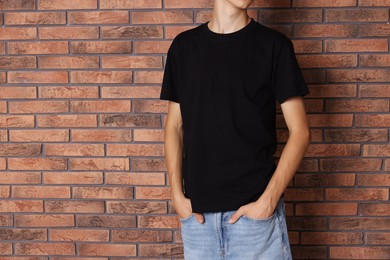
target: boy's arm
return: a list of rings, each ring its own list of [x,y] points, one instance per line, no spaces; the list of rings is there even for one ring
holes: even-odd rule
[[[304,156],[310,143],[311,137],[303,100],[301,97],[293,97],[280,104],[289,132],[289,138],[282,152],[275,171],[266,188],[266,189],[259,199],[264,200],[270,203],[271,207],[275,207],[279,199],[292,179]]]

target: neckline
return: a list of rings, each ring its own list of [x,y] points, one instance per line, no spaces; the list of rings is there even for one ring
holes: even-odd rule
[[[256,22],[255,21],[251,16],[250,18],[250,22],[246,25],[240,29],[234,32],[228,33],[218,33],[211,30],[210,29],[208,26],[208,24],[210,21],[203,23],[203,28],[206,34],[210,39],[221,40],[227,40],[236,39],[243,35],[248,31],[254,26]]]

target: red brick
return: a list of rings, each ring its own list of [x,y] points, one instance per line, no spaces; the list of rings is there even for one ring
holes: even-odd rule
[[[387,247],[372,247],[374,246],[366,247],[350,247],[352,246],[344,247],[339,246],[337,247],[330,247],[330,256],[333,260],[334,258],[343,259],[362,259],[366,260],[371,259],[388,259],[390,256],[390,249]]]
[[[0,42],[0,54],[5,54],[5,42]]]
[[[55,113],[68,112],[69,108],[69,102],[67,101],[16,101],[13,101],[9,102],[9,107],[10,113]]]
[[[327,10],[326,20],[330,22],[372,22],[387,21],[389,17],[389,12],[385,9],[374,9],[331,9]]]
[[[65,24],[66,22],[66,16],[65,12],[8,12],[6,13],[5,14],[5,24],[17,25],[32,24]]]
[[[359,25],[359,35],[362,37],[389,37],[390,35],[390,24],[384,23],[386,24],[365,24]]]
[[[131,162],[132,163],[131,166],[133,170],[140,171],[162,171],[166,170],[166,164],[165,164],[163,159],[157,159],[151,158],[153,159],[145,158],[133,158]]]
[[[358,29],[357,25],[349,24],[343,25],[345,24],[317,24],[309,25],[305,24],[307,25],[296,25],[295,32],[296,36],[299,37],[353,37],[357,36]]]
[[[336,70],[328,70],[327,76],[327,80],[330,82],[389,82],[390,80],[390,71],[386,70],[375,69],[367,70],[362,69],[346,70],[338,70],[334,69]]]
[[[70,187],[62,186],[21,186],[17,185],[19,186],[13,186],[12,191],[12,197],[15,198],[70,198]]]
[[[68,12],[69,25],[70,24],[112,24],[125,23],[129,23],[129,15],[128,11],[96,11],[94,12]]]
[[[8,130],[6,129],[0,129],[0,142],[7,142],[8,140]]]
[[[387,245],[390,244],[390,233],[379,233],[367,232],[367,244],[383,245]]]
[[[74,53],[105,53],[103,54],[116,53],[122,54],[131,53],[132,51],[132,42],[130,41],[89,41],[91,42],[83,41],[79,41],[77,42],[71,42],[71,52]]]
[[[351,174],[347,173],[346,174],[338,173],[332,174],[334,173],[314,174],[309,174],[297,173],[294,177],[295,180],[294,184],[298,186],[302,186],[309,187],[313,186],[317,187],[332,186],[354,186],[355,182],[355,174]]]
[[[301,235],[301,243],[309,245],[310,244],[314,244],[321,245],[319,244],[330,245],[335,245],[358,244],[363,244],[363,234],[360,232],[345,232],[347,233],[339,232],[302,232]]]
[[[357,2],[357,0],[319,0],[315,1],[309,0],[294,0],[293,3],[293,7],[339,7],[352,6],[356,6]]]
[[[133,188],[131,187],[73,187],[72,191],[73,197],[73,198],[94,199],[133,199]]]
[[[376,175],[370,174],[372,173],[366,174],[363,173],[358,175],[358,185],[361,186],[390,186],[390,174],[374,174]],[[367,146],[375,146],[375,149],[379,149],[383,146],[387,149],[388,149],[388,145],[363,145],[363,149],[367,148]],[[389,213],[390,215],[390,211],[388,211]]]
[[[6,101],[0,101],[0,113],[7,113],[7,106]]]
[[[344,127],[351,127],[353,122],[353,116],[348,114],[322,114],[310,115],[311,114],[307,115],[311,126],[316,127],[327,127],[331,126]]]
[[[0,156],[40,156],[41,154],[41,144],[19,144],[7,143],[5,144],[0,144]]]
[[[301,68],[316,68],[337,67],[356,67],[357,65],[357,55],[347,54],[341,55],[332,55],[328,54],[326,55],[298,55],[297,57],[299,64]]]
[[[112,240],[115,242],[140,242],[138,243],[147,242],[157,242],[159,243],[164,242],[168,242],[173,241],[173,236],[171,232],[164,230],[123,230],[117,229],[112,231]],[[171,218],[172,220],[172,217],[165,217],[167,218]]]
[[[135,71],[134,74],[134,83],[158,83],[162,81],[163,73],[162,71]]]
[[[175,23],[173,24],[184,23],[192,23],[193,21],[193,11],[144,11],[140,12],[134,11],[136,12],[132,12],[132,23],[135,24],[168,24]]]
[[[67,168],[67,159],[57,158],[9,158],[8,161],[8,166],[10,170],[66,170]]]
[[[359,6],[388,6],[390,5],[390,1],[388,0],[360,0],[359,2]]]
[[[39,92],[39,97],[42,98],[98,98],[99,96],[99,90],[97,86],[43,86],[38,88]]]
[[[107,201],[107,212],[110,213],[125,214],[123,213],[136,214],[166,214],[167,212],[167,206],[166,202],[162,202],[136,201],[114,201],[111,200]]]
[[[45,10],[57,10],[57,9],[61,10],[76,9],[96,9],[97,7],[97,0],[74,0],[70,1],[54,0],[40,0],[39,2],[38,9]]]
[[[0,125],[3,127],[11,128],[20,127],[34,127],[34,116],[26,115],[3,115],[5,116],[0,115]]]
[[[18,243],[14,243],[15,247],[15,253],[19,255],[75,255],[75,244],[73,243],[64,243],[42,242],[36,242],[32,243],[26,242],[16,242]]]
[[[82,68],[99,68],[99,57],[87,56],[42,56],[40,57],[39,58],[39,67],[44,69],[51,68],[75,68],[73,69]]]
[[[20,214],[15,215],[15,226],[30,227],[73,227],[74,225],[74,217],[73,215],[65,214],[46,214],[46,213],[41,215],[39,214],[29,215],[31,214],[24,214],[20,215]]]
[[[66,127],[70,128],[77,127],[96,127],[97,125],[97,116],[95,115],[38,115],[37,118],[37,123],[39,127]]]
[[[36,91],[36,87],[26,87],[13,86],[9,87],[0,87],[0,99],[33,99],[37,97]]]
[[[359,127],[387,127],[390,123],[390,114],[357,114],[356,117],[356,126]]]
[[[347,230],[380,230],[389,225],[389,218],[380,218],[376,217],[376,218],[369,217],[365,218],[360,216],[359,217],[355,217],[343,218],[339,217],[335,218],[330,218],[330,229]]]
[[[144,129],[134,129],[133,132],[134,132],[133,137],[134,135],[134,141],[137,142],[163,142],[164,140],[164,132],[161,130],[156,130],[150,129],[152,130]]]
[[[6,159],[4,158],[0,158],[0,170],[5,170],[7,166]]]
[[[327,203],[312,202],[310,202],[305,203],[297,203],[296,206],[296,215],[309,215],[313,216],[322,215],[332,216],[332,215],[336,216],[351,215],[356,215],[357,211],[357,203],[335,203],[337,202],[331,203],[327,202]]]
[[[4,254],[9,254],[9,255],[13,253],[13,247],[12,243],[2,242],[0,242],[0,249],[3,255]]]
[[[132,133],[131,129],[117,130],[93,129],[95,130],[82,130],[76,129],[72,131],[72,140],[76,142],[130,142],[132,141],[132,137],[131,135]]]
[[[48,156],[104,156],[104,145],[96,144],[46,144],[45,154]]]
[[[43,175],[43,183],[48,184],[102,184],[103,182],[103,173],[101,172],[48,172],[44,172]]]
[[[81,200],[46,200],[45,203],[45,212],[70,213],[104,213],[104,201]]]
[[[41,200],[4,200],[0,205],[0,212],[8,212],[6,213],[15,212],[43,212],[43,201]]]
[[[36,39],[37,37],[37,28],[25,27],[3,27],[1,28],[0,29],[0,40],[10,40],[29,39]]]
[[[39,33],[40,40],[41,39],[98,39],[99,37],[99,28],[97,27],[92,27],[88,26],[84,27],[80,26],[69,26],[65,27],[44,27],[40,28]]]
[[[363,147],[363,156],[380,157],[384,156],[385,157],[389,157],[390,153],[390,145],[382,144],[384,145],[379,144],[375,144],[369,145],[371,144],[364,144]]]
[[[74,83],[132,83],[132,71],[72,71],[71,74],[71,82]]]
[[[106,56],[102,57],[102,68],[162,68],[162,57],[154,56]]]
[[[79,241],[102,242],[109,241],[109,230],[100,230],[80,229],[76,230],[72,229],[52,229],[50,232],[50,238],[48,238],[52,241]]]
[[[11,142],[62,142],[69,141],[69,130],[65,129],[61,130],[56,129],[51,129],[49,130],[10,130],[10,134],[9,132]]]
[[[35,3],[37,1],[33,0],[3,0],[1,1],[0,2],[0,10],[4,10],[2,11],[9,10],[33,10],[36,8]]]
[[[68,72],[64,71],[33,71],[15,72],[11,71],[9,72],[8,73],[8,82],[11,83],[68,83]]]
[[[366,201],[375,200],[373,201],[382,200],[388,200],[389,196],[389,191],[388,189],[372,188],[327,188],[325,191],[326,197],[325,195],[327,201],[335,200],[339,201],[348,200],[348,201],[353,200]]]
[[[325,142],[343,142],[348,139],[350,142],[382,142],[388,140],[387,135],[387,131],[384,129],[325,129]]]
[[[388,52],[388,41],[385,39],[374,39],[376,40],[370,39],[333,39],[331,40],[325,40],[325,51],[330,52]]]
[[[168,256],[175,256],[179,253],[175,253],[177,252],[183,248],[179,245],[170,243],[165,244],[159,243],[158,246],[153,245],[149,244],[144,244],[139,246],[139,254],[142,256],[151,256],[149,257],[161,255]]]
[[[349,158],[341,159],[321,159],[321,169],[325,171],[379,171],[381,167],[381,159],[377,159],[375,158],[373,159]]]
[[[106,175],[106,182],[107,184],[128,185],[164,185],[165,181],[164,174],[162,173],[123,173],[111,172],[107,172]]]
[[[0,59],[0,69],[21,69],[25,68],[29,69],[36,68],[36,58],[31,56],[18,56],[20,57],[12,56],[2,56]]]
[[[103,243],[95,244],[91,243],[85,244],[78,243],[78,252],[80,256],[132,256],[136,256],[136,245],[128,244],[101,244]]]
[[[322,10],[318,9],[307,10],[303,9],[289,9],[285,10],[261,10],[261,18],[263,22],[268,23],[281,23],[302,22],[322,22]]]
[[[130,112],[131,106],[131,105],[130,101],[118,100],[112,100],[105,101],[107,100],[103,101],[72,101],[71,104],[71,108],[73,112],[78,113],[82,113],[99,112],[103,113],[122,112]]]
[[[110,144],[108,145],[107,146],[107,155],[110,156],[162,156],[164,155],[164,151],[163,145],[153,144]]]
[[[151,53],[166,54],[168,50],[170,45],[171,45],[172,41],[167,41],[163,40],[165,41],[150,41],[134,42],[134,52],[137,53]]]
[[[161,90],[160,87],[155,87],[141,86],[139,87],[135,86],[127,87],[129,86],[124,87],[118,86],[120,87],[103,87],[101,88],[102,98],[154,98],[158,98]]]
[[[41,174],[38,172],[3,172],[5,173],[0,173],[0,182],[3,184],[40,184],[41,182]]]
[[[135,228],[136,226],[136,216],[126,215],[88,215],[82,214],[84,215],[76,215],[77,223],[78,223],[78,227],[91,227],[95,228],[97,227],[101,228],[103,227],[108,228],[112,227],[113,228]]]
[[[101,29],[102,37],[105,39],[126,39],[143,38],[148,39],[161,38],[163,37],[163,33],[162,26],[102,26]]]
[[[111,170],[116,171],[121,170],[119,171],[129,170],[129,159],[127,158],[71,158],[70,161],[70,169],[73,170]]]
[[[376,55],[378,54],[361,54],[360,57],[360,65],[363,67],[389,67],[390,65],[390,55],[386,54]],[[382,92],[384,87],[385,86],[382,86]]]
[[[136,187],[136,199],[158,200],[162,200],[166,199],[167,200],[171,199],[171,192],[172,194],[171,188],[167,187]]]
[[[359,215],[362,216],[390,216],[390,204],[389,204],[385,202],[381,203],[375,202],[377,203],[361,203],[359,207]]]
[[[55,42],[46,41],[44,42],[9,42],[8,45],[8,53],[11,54],[63,54],[68,53],[68,43],[63,41],[59,41]]]
[[[161,8],[162,6],[161,0],[156,0],[140,1],[136,1],[116,0],[100,0],[100,8],[103,9],[138,9],[157,8]]]
[[[0,81],[1,85],[2,83],[6,83],[6,73],[4,72],[0,72]]]
[[[362,99],[358,100],[350,99],[331,99],[326,101],[326,111],[335,112],[384,112],[389,111],[389,100],[377,99]]]
[[[296,54],[303,53],[318,53],[322,52],[322,42],[319,40],[293,40],[294,48]]]

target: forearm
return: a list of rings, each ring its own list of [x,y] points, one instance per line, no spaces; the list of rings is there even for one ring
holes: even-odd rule
[[[182,181],[182,165],[183,143],[183,133],[181,127],[166,127],[164,133],[164,141],[165,157],[166,165],[168,173],[169,181],[171,188],[171,192],[172,198],[177,198],[184,197]]]
[[[281,155],[276,169],[265,190],[263,194],[260,198],[268,200],[275,207],[277,202],[285,190],[292,179],[303,158],[306,151],[310,143],[310,134],[309,130],[297,130],[291,132],[288,140],[283,150]]]

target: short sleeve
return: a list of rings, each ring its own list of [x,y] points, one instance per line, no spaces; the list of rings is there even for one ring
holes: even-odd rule
[[[162,85],[160,95],[160,99],[173,101],[179,103],[178,87],[177,76],[178,73],[177,68],[177,57],[176,53],[177,51],[177,47],[176,45],[177,39],[175,38],[172,43],[168,50],[167,55],[165,67],[163,77]]]
[[[285,101],[289,98],[295,96],[304,96],[308,94],[309,90],[302,73],[299,67],[295,54],[293,44],[291,40],[285,36],[283,39],[278,52],[276,54],[273,63],[272,84],[272,91],[275,97],[279,104],[283,103]]]

